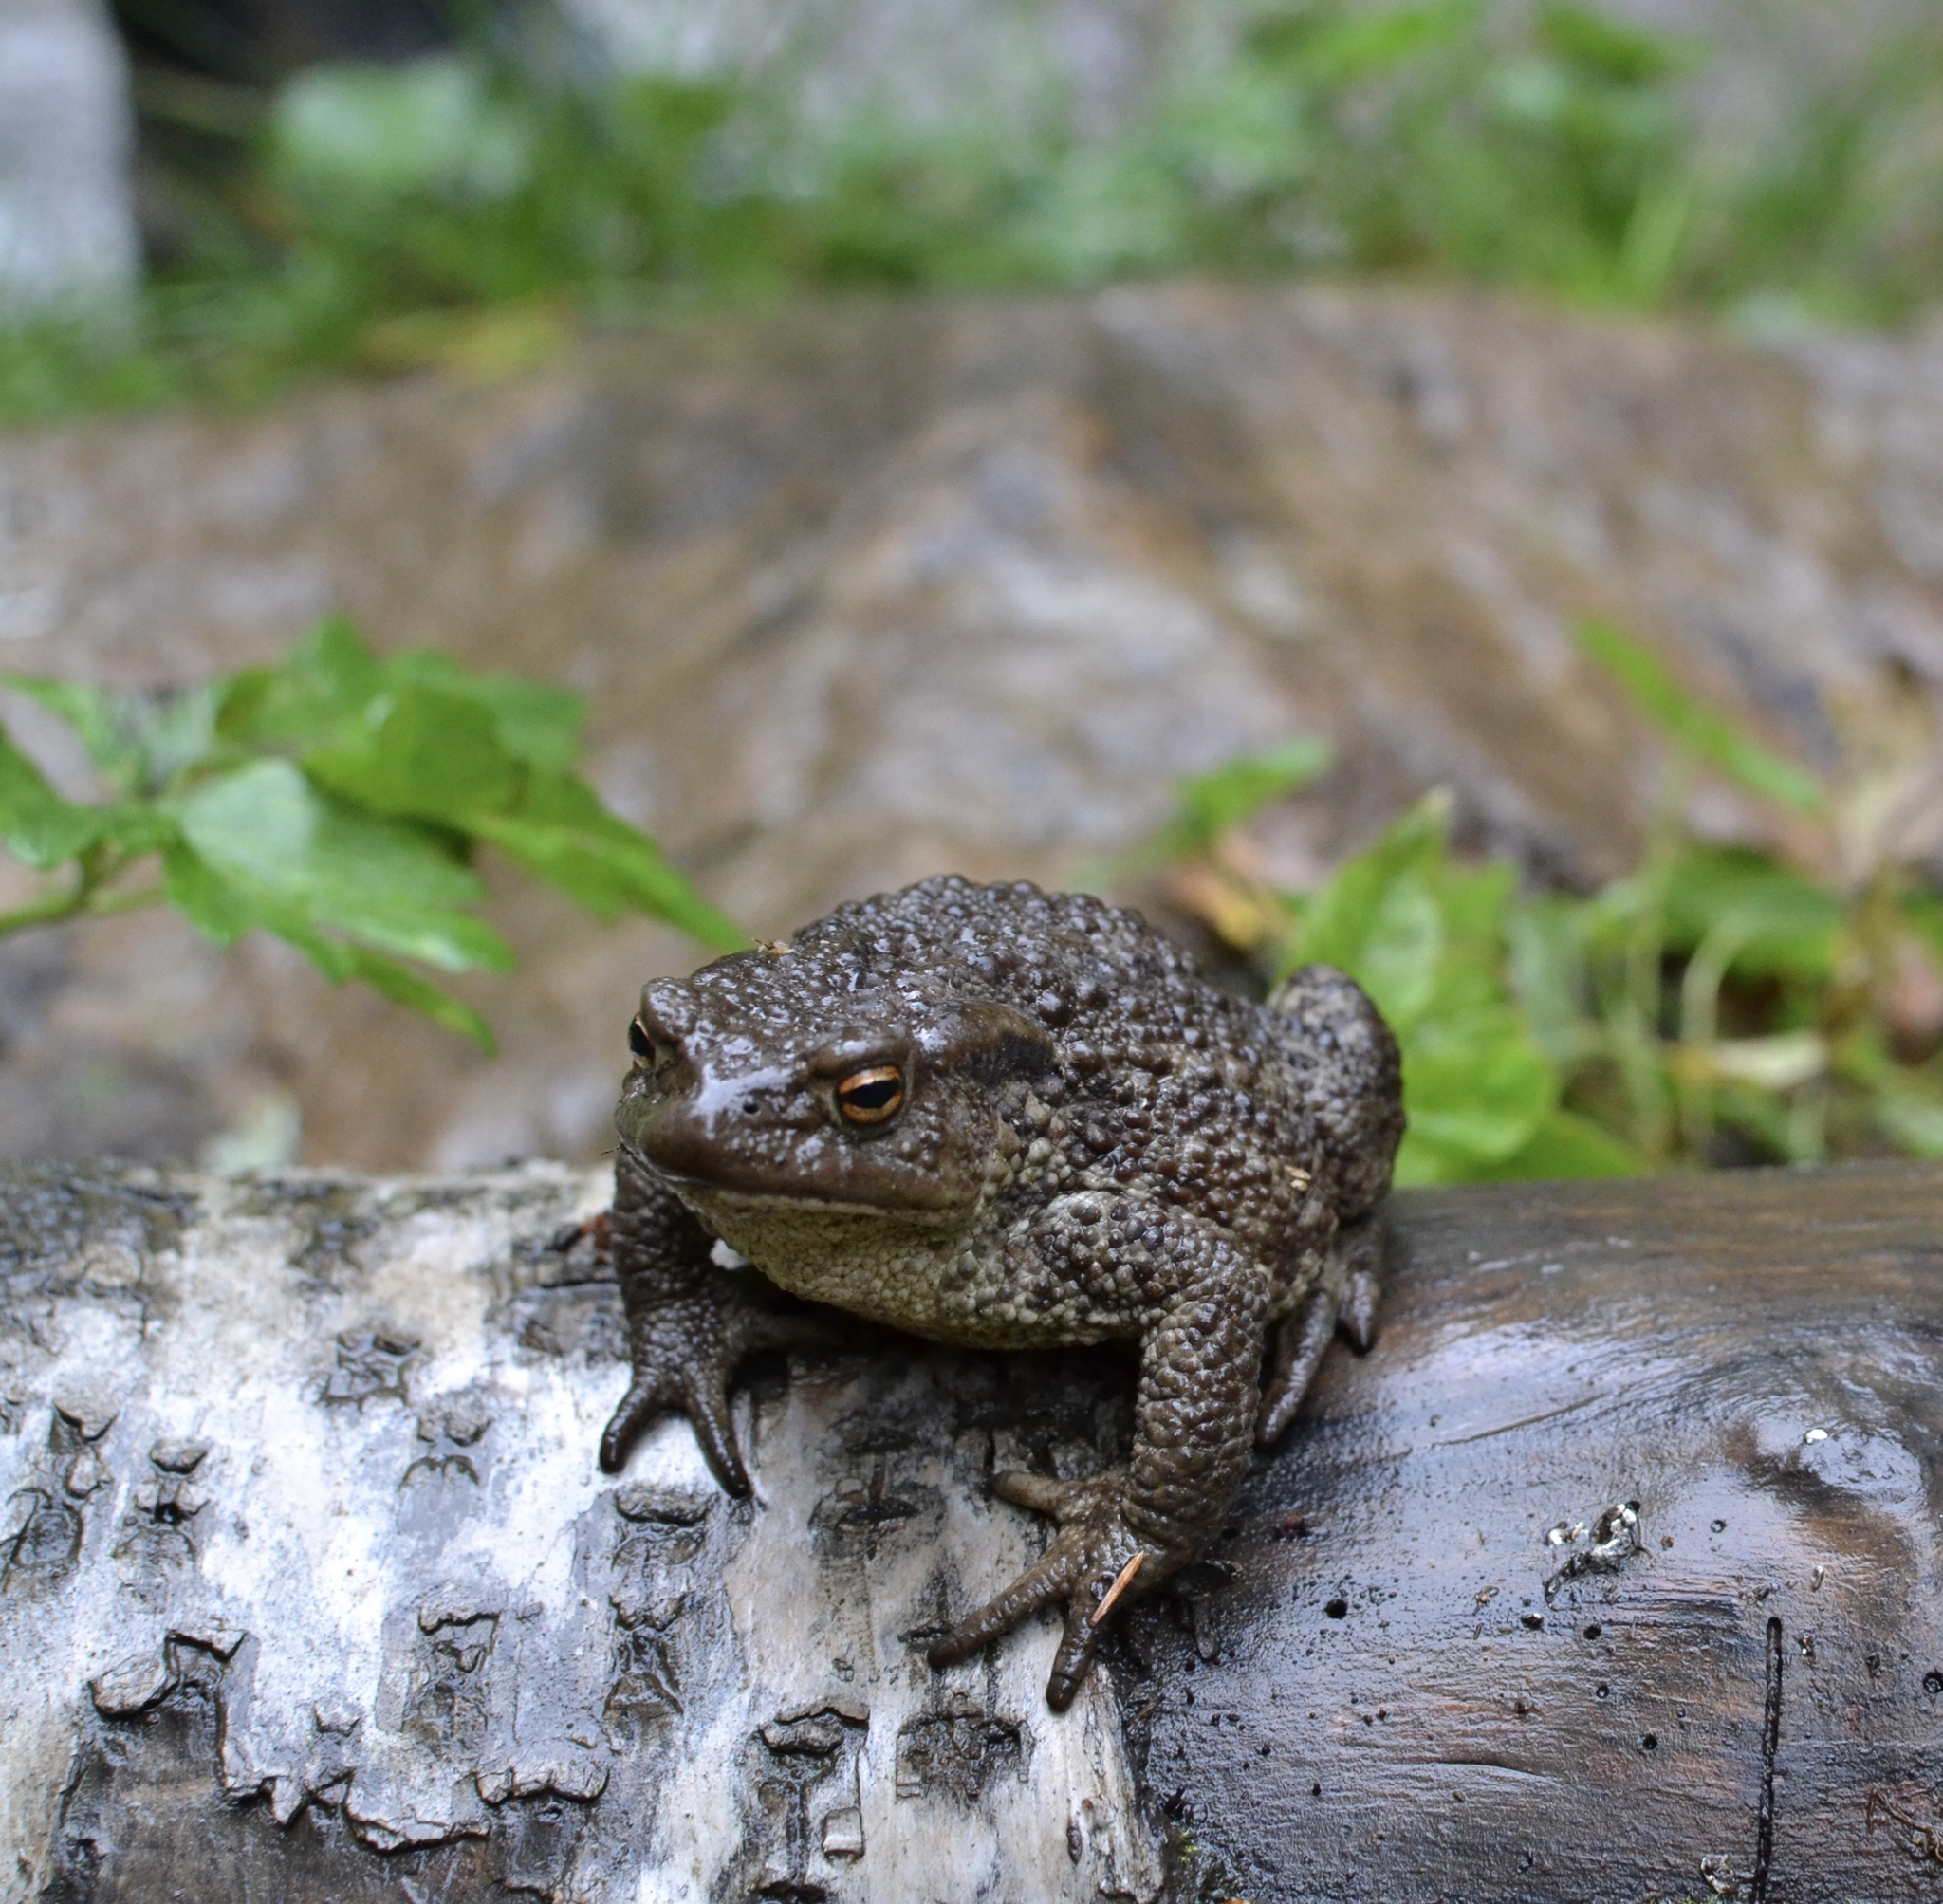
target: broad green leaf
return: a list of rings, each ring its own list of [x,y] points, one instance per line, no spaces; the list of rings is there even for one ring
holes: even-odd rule
[[[318,931],[318,917],[300,900],[248,880],[233,882],[217,872],[188,843],[179,843],[163,856],[168,897],[206,936],[226,947],[254,927],[271,931],[296,946],[335,984],[355,978],[472,1040],[490,1056],[496,1048],[489,1026],[477,1012],[390,957]]]
[[[319,791],[288,762],[268,758],[210,780],[169,804],[195,856],[260,910],[337,926],[379,949],[457,971],[478,965],[509,970],[512,953],[490,929],[460,909],[483,897],[483,883],[453,859],[435,836],[408,823],[378,819]]]
[[[0,685],[29,698],[65,720],[80,738],[90,758],[113,785],[129,789],[139,782],[140,758],[124,732],[116,704],[120,697],[91,683],[8,673],[0,675]]]
[[[180,838],[176,823],[157,806],[145,801],[123,801],[95,809],[100,815],[102,840],[125,856],[132,858],[165,849]]]
[[[264,924],[302,951],[334,984],[358,979],[396,1001],[418,1011],[476,1043],[489,1056],[496,1054],[496,1044],[489,1026],[477,1012],[396,961],[363,948],[316,933],[292,915],[264,920]]]
[[[1587,1018],[1588,988],[1585,939],[1587,909],[1580,900],[1552,897],[1530,900],[1513,909],[1507,922],[1508,975],[1511,995],[1522,1008],[1537,1041],[1554,1063],[1564,1070],[1581,1059],[1595,1037]]]
[[[223,739],[246,746],[290,746],[303,749],[332,745],[347,723],[359,718],[383,687],[380,665],[346,619],[333,618],[322,623],[274,666],[236,674],[219,686],[217,730]]]
[[[381,814],[461,823],[468,812],[501,809],[513,800],[519,785],[519,765],[501,743],[495,717],[476,700],[426,687],[406,687],[378,694],[338,747],[305,754],[302,765],[313,782]]]
[[[1428,877],[1443,862],[1451,802],[1441,789],[1425,797],[1404,814],[1374,846],[1345,863],[1306,907],[1301,929],[1282,962],[1282,975],[1301,965],[1317,962],[1331,964],[1354,975],[1364,957],[1391,887],[1409,872]]]
[[[1346,967],[1399,1033],[1424,1014],[1435,995],[1446,942],[1442,914],[1428,879],[1412,870],[1397,878],[1380,895],[1353,966]]]
[[[0,731],[0,840],[16,858],[32,867],[46,871],[76,857],[100,839],[104,823],[102,808],[68,804],[54,792],[34,764]]]
[[[222,878],[185,842],[177,842],[163,855],[165,888],[169,901],[186,915],[197,931],[219,946],[229,947],[262,920],[244,894]]]
[[[1207,854],[1223,836],[1275,801],[1294,793],[1327,770],[1334,758],[1329,743],[1314,736],[1299,736],[1261,754],[1242,757],[1208,773],[1180,780],[1174,786],[1174,810],[1154,835],[1095,872],[1098,878],[1109,881],[1129,873]]]
[[[109,784],[123,795],[151,795],[208,759],[215,744],[215,691],[207,684],[175,692],[120,693],[83,682],[9,674],[0,676],[0,683],[55,712],[72,728]]]
[[[1647,1166],[1633,1151],[1588,1118],[1565,1109],[1553,1109],[1525,1144],[1506,1157],[1482,1169],[1477,1174],[1489,1180],[1612,1177],[1642,1174]]]
[[[1752,792],[1807,814],[1819,814],[1825,805],[1825,790],[1814,777],[1772,751],[1733,724],[1726,715],[1681,686],[1656,653],[1610,623],[1585,619],[1576,629],[1582,646],[1626,689],[1641,711],[1674,741]]]
[[[598,915],[610,918],[630,908],[642,910],[677,925],[706,944],[726,951],[740,949],[748,940],[729,919],[707,905],[663,858],[653,841],[604,809],[591,789],[571,775],[533,772],[520,811],[509,814],[478,813],[466,817],[466,826]]]
[[[1195,845],[1203,848],[1270,804],[1304,787],[1328,769],[1334,753],[1326,740],[1301,735],[1265,752],[1237,759],[1213,771],[1186,779],[1175,785],[1176,826]]]
[[[471,699],[489,711],[495,721],[500,743],[512,756],[539,767],[563,771],[570,767],[579,754],[585,713],[583,699],[571,690],[509,675],[471,673],[451,657],[435,650],[413,649],[400,652],[386,664],[386,679],[398,685],[437,689]]]
[[[1663,896],[1666,944],[1674,952],[1695,952],[1717,931],[1731,930],[1737,943],[1728,969],[1734,972],[1823,982],[1832,974],[1844,921],[1843,905],[1833,892],[1776,864],[1770,858],[1746,849],[1693,847],[1681,855],[1669,873]]]
[[[398,962],[360,948],[353,948],[349,974],[390,998],[416,1010],[475,1043],[488,1057],[496,1055],[496,1043],[489,1025],[477,1011]]]
[[[1506,1007],[1448,1025],[1423,1027],[1404,1047],[1404,1105],[1417,1150],[1476,1165],[1501,1162],[1529,1141],[1557,1102],[1557,1077],[1511,1007]]]

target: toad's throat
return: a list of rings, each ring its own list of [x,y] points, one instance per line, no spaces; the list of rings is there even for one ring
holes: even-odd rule
[[[778,1285],[808,1300],[827,1303],[873,1320],[928,1334],[942,1334],[951,1304],[940,1302],[948,1263],[960,1246],[965,1211],[885,1210],[854,1203],[833,1203],[778,1194],[746,1194],[696,1183],[675,1182],[676,1192],[712,1231]]]

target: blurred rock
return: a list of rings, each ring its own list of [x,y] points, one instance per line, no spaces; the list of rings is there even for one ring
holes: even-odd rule
[[[0,0],[0,324],[39,310],[112,303],[131,290],[139,269],[139,250],[129,170],[133,132],[126,63],[120,45],[100,0]]]
[[[1342,765],[1257,830],[1264,862],[1288,881],[1311,880],[1433,784],[1455,788],[1463,840],[1578,885],[1625,866],[1660,775],[1656,748],[1571,642],[1572,619],[1597,612],[1636,629],[1777,747],[1827,774],[1875,711],[1943,685],[1943,341],[1829,342],[1783,357],[1667,324],[1622,326],[1458,293],[1169,286],[1062,301],[832,305],[590,341],[536,376],[491,385],[440,377],[321,391],[257,416],[110,422],[0,441],[0,661],[127,683],[181,681],[271,656],[326,609],[348,610],[381,646],[430,641],[482,663],[567,679],[590,697],[592,772],[613,804],[663,839],[712,898],[767,935],[856,896],[938,870],[1068,881],[1156,823],[1173,780],[1300,730],[1330,734]],[[216,954],[171,919],[133,916],[0,947],[0,1147],[16,1154],[184,1156],[268,1127],[275,1093],[295,1094],[306,1156],[386,1167],[601,1150],[631,1000],[643,978],[692,965],[694,948],[645,922],[603,930],[529,883],[507,878],[496,909],[523,969],[468,988],[504,1041],[493,1064],[374,997],[333,993],[279,945]],[[1711,786],[1697,816],[1716,833],[1755,838],[1767,817]]]

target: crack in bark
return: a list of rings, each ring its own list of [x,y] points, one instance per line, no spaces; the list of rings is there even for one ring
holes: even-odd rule
[[[1756,1856],[1750,1885],[1751,1904],[1766,1904],[1773,1846],[1775,1761],[1777,1756],[1783,1695],[1783,1626],[1779,1616],[1769,1617],[1767,1629],[1767,1670],[1762,1747],[1763,1771],[1758,1817]]]

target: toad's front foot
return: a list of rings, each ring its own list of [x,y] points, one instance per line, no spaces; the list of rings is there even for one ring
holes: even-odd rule
[[[1065,1603],[1065,1627],[1046,1686],[1047,1702],[1055,1711],[1066,1710],[1085,1677],[1107,1618],[1126,1596],[1156,1584],[1178,1563],[1131,1533],[1122,1517],[1124,1475],[1117,1473],[1075,1483],[1020,1470],[1007,1470],[993,1477],[993,1491],[1009,1502],[1055,1516],[1061,1527],[1044,1557],[1004,1591],[930,1647],[927,1657],[934,1669],[951,1665],[1016,1627],[1040,1608],[1058,1600]]]
[[[657,1415],[671,1409],[688,1415],[710,1469],[729,1494],[743,1498],[751,1492],[750,1481],[735,1442],[729,1390],[735,1367],[748,1353],[831,1340],[832,1331],[819,1315],[754,1301],[732,1275],[720,1272],[687,1293],[629,1304],[629,1343],[634,1380],[601,1438],[599,1460],[604,1472],[620,1472],[640,1433]]]

